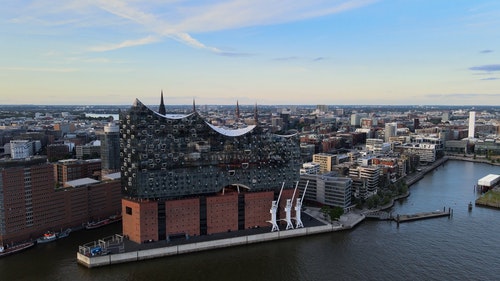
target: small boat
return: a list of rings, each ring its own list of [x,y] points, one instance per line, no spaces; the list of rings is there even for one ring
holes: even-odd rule
[[[6,247],[2,246],[0,246],[0,257],[2,257],[10,255],[30,248],[36,245],[37,244],[33,241],[29,241],[31,242],[27,242],[19,244]]]
[[[122,216],[120,215],[113,215],[105,219],[97,221],[89,222],[85,225],[85,229],[89,230],[92,229],[98,228],[109,224],[112,223],[120,221],[122,218]]]
[[[84,228],[88,230],[98,228],[107,225],[109,223],[109,219],[105,219],[94,222],[88,222]]]
[[[54,241],[58,239],[64,238],[69,236],[71,229],[69,228],[64,231],[58,232],[47,231],[47,232],[42,236],[37,239],[37,243],[46,243]]]
[[[58,233],[50,231],[46,231],[48,232],[44,233],[45,234],[37,239],[37,243],[46,243],[54,241],[58,239]]]

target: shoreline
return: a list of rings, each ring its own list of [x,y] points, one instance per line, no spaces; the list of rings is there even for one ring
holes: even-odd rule
[[[310,217],[310,220],[315,220],[317,225],[300,228],[270,232],[271,227],[254,230],[243,230],[239,233],[224,233],[217,235],[211,235],[211,237],[195,237],[185,240],[178,244],[169,245],[164,241],[157,242],[152,244],[145,244],[130,246],[132,242],[123,240],[124,247],[132,250],[116,253],[103,255],[91,256],[84,254],[80,251],[77,252],[77,263],[88,268],[92,268],[151,259],[217,249],[238,246],[243,246],[252,244],[319,234],[338,231],[348,230],[353,228],[364,220],[365,216],[361,214],[350,213],[343,215],[337,222],[329,223],[319,218],[320,210],[315,208],[308,208],[302,212]],[[260,233],[248,234],[242,234],[247,231],[251,232],[260,231]],[[223,237],[234,235],[233,237]]]
[[[322,219],[322,215],[318,208],[306,207],[302,212],[309,216],[309,220],[316,220],[316,225],[301,228],[271,232],[269,227],[259,229],[260,233],[248,233],[249,230],[241,230],[239,234],[235,232],[230,234],[212,235],[209,237],[194,237],[176,244],[167,245],[167,242],[158,242],[151,244],[143,244],[131,246],[133,242],[123,241],[125,250],[122,252],[104,255],[90,256],[81,252],[82,245],[77,253],[77,263],[88,268],[100,267],[110,265],[145,260],[189,253],[251,244],[318,234],[337,231],[349,230],[360,224],[366,218],[365,211],[355,212],[355,211],[344,214],[338,221],[330,223]],[[444,156],[430,165],[422,167],[422,170],[405,177],[408,187],[416,183],[428,173],[434,170],[449,160],[454,160],[476,162],[491,164],[487,162],[469,158]],[[411,194],[409,188],[407,193],[392,198],[390,203],[375,209],[368,210],[368,212],[386,210],[393,207],[396,200],[408,197]]]

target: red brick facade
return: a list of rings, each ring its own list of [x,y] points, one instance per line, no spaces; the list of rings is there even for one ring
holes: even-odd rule
[[[269,220],[271,219],[270,209],[274,196],[274,192],[268,191],[269,192],[248,193],[244,194],[245,198],[245,229],[255,227],[255,226],[262,227],[270,226]]]
[[[123,235],[127,236],[132,241],[138,243],[142,243],[149,240],[158,241],[158,205],[157,201],[150,201],[146,200],[142,201],[138,201],[126,199],[122,199],[122,215]]]
[[[233,231],[238,231],[241,226],[245,229],[256,227],[272,227],[268,221],[271,219],[270,208],[275,196],[274,191],[252,192],[240,194],[236,191],[226,190],[224,194],[219,194],[212,196],[206,197],[206,234],[212,234]],[[129,237],[131,241],[142,243],[149,240],[158,241],[159,237],[158,214],[158,201],[139,201],[128,199],[122,199],[123,229],[123,234]],[[173,235],[186,234],[190,236],[205,234],[202,230],[201,221],[203,214],[201,198],[197,197],[165,201],[165,225],[167,237]],[[284,209],[287,199],[291,199],[294,189],[288,189],[282,191],[279,207],[279,219],[284,220],[286,216]],[[243,225],[239,218],[239,212],[244,212]],[[244,202],[239,202],[239,196],[243,196]],[[296,216],[295,211],[292,207],[292,217]]]
[[[238,230],[238,193],[234,192],[230,192],[225,194],[211,197],[207,197],[207,234],[211,234]]]
[[[166,214],[166,235],[186,234],[190,236],[196,235],[200,235],[200,203],[199,198],[189,198],[191,199],[170,200],[165,202]]]
[[[97,183],[93,185],[74,188],[56,188],[56,182],[54,176],[52,164],[40,164],[27,167],[17,167],[7,168],[1,171],[0,188],[3,195],[3,214],[1,209],[0,214],[5,220],[5,232],[0,234],[0,238],[4,243],[17,242],[30,239],[35,239],[48,230],[57,231],[68,228],[79,227],[93,219],[104,218],[120,212],[121,196],[120,180]]]

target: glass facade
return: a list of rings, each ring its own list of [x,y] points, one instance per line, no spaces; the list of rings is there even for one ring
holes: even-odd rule
[[[133,106],[120,117],[120,148],[122,193],[130,198],[162,199],[180,198],[186,196],[216,193],[227,185],[238,185],[253,191],[273,190],[281,187],[283,182],[294,183],[299,179],[299,172],[301,165],[299,139],[297,135],[284,136],[263,132],[260,127],[252,125],[241,129],[225,129],[209,124],[196,112],[186,115],[178,115],[160,114],[148,108],[137,99]]]

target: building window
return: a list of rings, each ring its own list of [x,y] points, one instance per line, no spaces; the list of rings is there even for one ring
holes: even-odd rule
[[[126,213],[126,214],[131,215],[132,215],[132,208],[130,207],[126,207],[126,211],[125,209]]]

